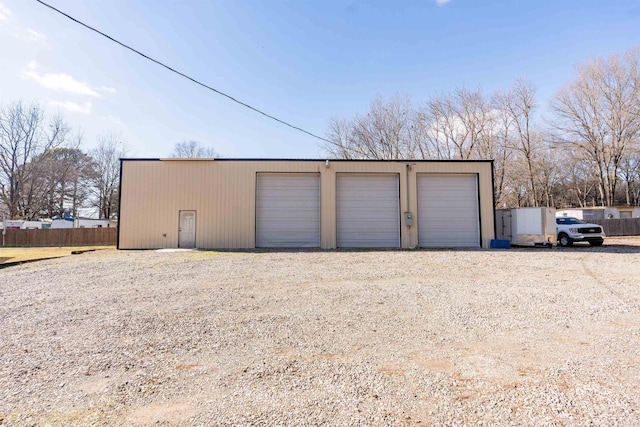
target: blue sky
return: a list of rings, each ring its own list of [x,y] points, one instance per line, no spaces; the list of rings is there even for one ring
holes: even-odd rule
[[[509,1],[505,0],[340,1],[280,0],[47,0],[52,5],[211,86],[308,131],[324,136],[330,119],[366,112],[376,94],[387,98],[397,93],[409,94],[416,104],[462,85],[490,92],[511,85],[517,77],[526,77],[537,85],[542,111],[553,93],[574,77],[574,64],[640,46],[640,2],[634,0]],[[32,0],[0,0],[0,104],[19,99],[40,101],[49,113],[62,112],[70,125],[84,133],[86,150],[94,146],[97,134],[116,131],[126,141],[130,157],[168,157],[175,143],[192,138],[228,157],[323,158],[322,142],[272,121],[161,68],[62,17]]]

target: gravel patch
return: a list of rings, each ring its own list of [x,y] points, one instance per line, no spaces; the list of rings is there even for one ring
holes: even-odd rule
[[[0,426],[132,425],[235,426],[272,425],[373,425],[378,426],[463,425],[640,425],[640,238],[611,238],[600,248],[431,251],[307,252],[103,251],[0,269]]]

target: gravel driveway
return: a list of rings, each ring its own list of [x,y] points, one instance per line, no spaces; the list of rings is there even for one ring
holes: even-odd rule
[[[105,251],[0,269],[0,425],[187,425],[600,425],[640,425],[640,246],[637,239],[609,239],[602,248],[433,251],[311,252],[226,253],[195,251]]]

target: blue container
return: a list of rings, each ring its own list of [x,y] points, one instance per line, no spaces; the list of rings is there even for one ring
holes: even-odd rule
[[[492,239],[490,243],[490,247],[493,249],[509,249],[510,247],[510,241],[506,240]]]

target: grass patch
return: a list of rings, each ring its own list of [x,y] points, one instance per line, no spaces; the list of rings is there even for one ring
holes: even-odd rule
[[[115,249],[115,246],[80,246],[78,247],[12,247],[0,248],[0,264],[17,262],[21,262],[39,259],[46,259],[67,256],[71,255],[73,251],[103,250],[104,249]]]

